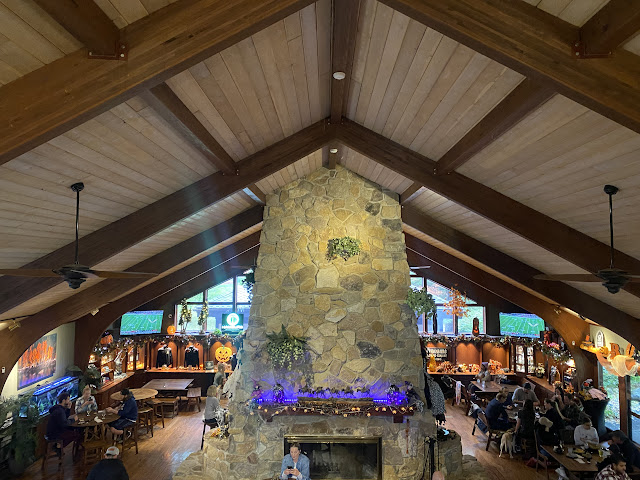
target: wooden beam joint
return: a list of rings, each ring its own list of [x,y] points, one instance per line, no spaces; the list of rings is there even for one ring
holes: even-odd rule
[[[87,58],[97,60],[119,60],[124,61],[128,60],[129,47],[126,42],[117,41],[114,46],[113,53],[102,53],[91,50],[87,52]]]

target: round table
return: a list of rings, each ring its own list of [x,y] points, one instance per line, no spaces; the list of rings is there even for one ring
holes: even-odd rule
[[[106,413],[104,417],[102,417],[96,412],[89,414],[78,414],[78,419],[75,421],[69,424],[70,427],[75,428],[81,428],[94,427],[100,424],[94,420],[97,416],[101,421],[101,423],[107,424],[116,420],[119,418],[119,414],[114,414]]]
[[[158,394],[158,390],[147,388],[141,388],[137,389],[130,389],[130,391],[133,395],[136,401],[141,401],[153,398]],[[116,392],[111,395],[110,398],[117,401],[122,401],[123,397],[120,392]]]

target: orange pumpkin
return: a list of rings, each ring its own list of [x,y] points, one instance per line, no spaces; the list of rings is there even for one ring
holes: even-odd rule
[[[228,362],[232,356],[232,352],[231,348],[224,346],[220,346],[215,352],[215,357],[218,362]]]
[[[167,333],[170,335],[174,335],[176,331],[176,327],[173,325],[171,325],[167,327]]]
[[[112,343],[113,339],[113,337],[111,334],[107,334],[109,335],[103,336],[100,340],[100,344],[104,346],[106,346]]]

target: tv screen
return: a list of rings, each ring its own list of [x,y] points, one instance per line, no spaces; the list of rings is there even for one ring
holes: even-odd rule
[[[535,315],[526,313],[499,313],[500,327],[500,334],[513,336],[534,338],[539,336],[539,332],[545,329],[545,324],[543,319]]]
[[[153,310],[151,311],[135,311],[124,314],[121,320],[120,335],[132,335],[143,334],[160,333],[163,316],[163,310]]]

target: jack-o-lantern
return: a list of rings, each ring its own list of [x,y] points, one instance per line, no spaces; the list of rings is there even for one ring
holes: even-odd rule
[[[110,345],[113,341],[113,336],[108,332],[104,332],[103,335],[100,340],[100,344],[104,346],[106,346]]]
[[[167,333],[170,335],[174,335],[176,331],[176,327],[173,325],[171,325],[167,327]]]
[[[232,349],[228,347],[224,346],[220,346],[215,352],[215,357],[218,362],[228,362],[230,359],[232,355]]]

